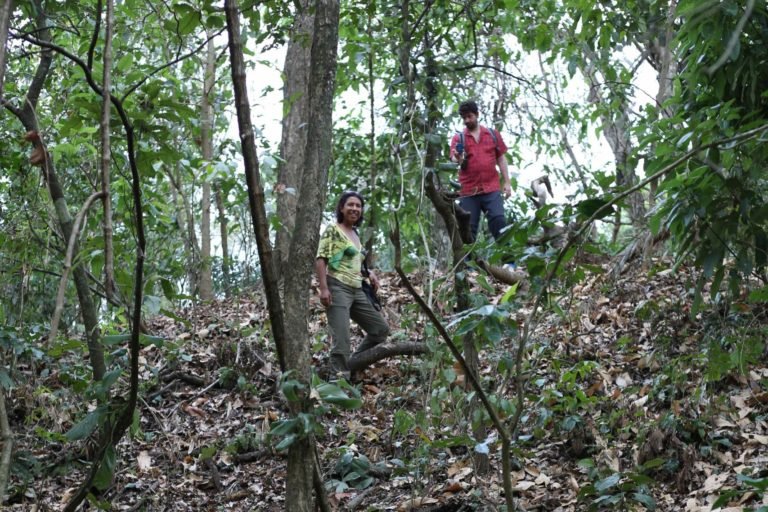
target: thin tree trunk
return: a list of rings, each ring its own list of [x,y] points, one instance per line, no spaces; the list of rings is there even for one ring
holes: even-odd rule
[[[377,175],[376,135],[374,90],[375,92],[375,79],[373,65],[373,49],[369,49],[368,56],[368,74],[369,104],[369,115],[371,126],[371,130],[369,140],[370,164],[370,169],[368,185],[368,194],[369,202],[368,215],[367,236],[365,242],[367,262],[369,266],[373,266],[375,258],[373,254],[374,236],[375,236],[377,219],[376,214],[377,209],[373,203],[375,199]],[[373,10],[370,8],[368,20],[368,37],[372,40]]]
[[[203,172],[202,193],[201,238],[200,273],[199,288],[200,298],[205,301],[209,301],[214,298],[212,276],[211,229],[211,185],[207,177],[207,169]],[[203,164],[206,168],[211,164],[213,156],[213,109],[210,101],[212,96],[215,83],[215,51],[213,40],[209,39],[207,44],[205,72],[201,105],[201,144]]]
[[[307,142],[307,126],[305,114],[309,104],[309,96],[307,88],[310,74],[311,50],[311,35],[315,20],[311,0],[297,0],[298,7],[288,45],[284,67],[284,80],[282,134],[280,148],[282,162],[279,167],[277,191],[277,215],[280,220],[280,226],[276,234],[276,247],[278,270],[282,277],[289,259],[299,195]],[[322,138],[327,142],[331,139],[327,135]]]
[[[628,114],[630,110],[626,97],[619,98],[621,105],[613,109],[617,113],[612,117],[607,114],[601,116],[603,133],[613,152],[616,169],[616,182],[619,186],[630,188],[638,181],[635,172],[635,165],[630,161],[629,157],[632,147],[631,137],[629,132],[630,122]],[[600,94],[600,88],[604,82],[598,75],[597,69],[598,56],[591,50],[584,46],[584,55],[587,63],[582,66],[581,70],[590,87],[588,101],[596,106],[604,102]],[[645,207],[642,195],[638,193],[630,197],[628,202],[630,218],[633,225],[641,228],[645,222]]]
[[[454,275],[454,290],[456,298],[456,312],[466,311],[470,306],[469,293],[470,289],[463,263],[466,256],[463,244],[470,244],[474,240],[462,240],[454,215],[449,219],[443,218],[447,226],[452,227],[451,237],[454,241],[453,261]],[[425,93],[427,106],[427,133],[433,133],[436,129],[436,121],[441,117],[437,104],[437,89],[436,82],[438,78],[437,68],[432,51],[432,43],[428,31],[425,35],[426,61],[426,89]],[[475,344],[475,339],[473,333],[469,333],[463,337],[463,352],[467,367],[467,371],[471,372],[475,380],[479,382],[479,360]],[[489,469],[489,462],[488,455],[484,453],[473,452],[476,471],[481,475],[487,473]],[[431,144],[427,148],[424,165],[428,168],[436,168],[438,155],[436,146]],[[473,435],[479,443],[486,438],[486,429],[480,424],[473,427]],[[468,414],[470,421],[473,416],[473,412],[480,404],[474,400]],[[434,197],[436,193],[430,192],[430,198]],[[447,211],[444,207],[438,210]]]
[[[214,195],[218,213],[218,220],[220,229],[220,233],[222,254],[222,264],[223,284],[225,295],[228,299],[231,295],[231,289],[230,262],[228,238],[228,223],[222,191],[220,185],[214,185]]]
[[[6,46],[10,22],[10,18],[13,8],[13,0],[0,0],[0,105],[3,101],[4,79],[5,74],[6,54]]]
[[[71,239],[73,221],[52,160],[45,147],[44,137],[40,136],[35,109],[41,92],[50,70],[53,58],[52,50],[43,48],[40,54],[40,61],[26,95],[23,107],[17,108],[6,102],[4,106],[17,117],[27,131],[38,135],[34,142],[35,150],[43,154],[42,168],[44,177],[56,214],[59,225],[65,240]],[[96,307],[88,282],[87,274],[81,266],[77,266],[72,270],[80,307],[94,380],[98,381],[102,379],[106,371],[106,367]],[[40,2],[36,5],[38,14],[37,25],[39,29],[37,33],[39,40],[45,43],[50,42],[50,30]],[[74,250],[76,255],[79,249],[76,243]]]
[[[190,202],[183,189],[182,179],[180,175],[180,170],[178,167],[166,173],[173,186],[172,188],[173,202],[178,213],[176,217],[176,222],[179,230],[182,234],[182,238],[187,258],[185,265],[186,272],[189,285],[189,295],[193,295],[198,291],[199,251],[195,229],[195,223]]]
[[[250,107],[246,85],[246,77],[237,0],[225,0],[225,7],[233,86],[235,95],[235,103],[249,199],[249,206],[254,227],[272,331],[281,370],[287,371],[285,349],[286,337],[284,315],[279,293],[278,279],[269,234],[269,226],[265,206],[264,193],[259,172],[259,165],[250,113]]]
[[[257,241],[269,311],[282,369],[295,371],[295,377],[309,388],[309,335],[307,331],[307,316],[310,284],[315,252],[319,241],[320,213],[323,209],[331,149],[329,143],[332,125],[332,104],[335,80],[339,14],[339,0],[316,0],[315,5],[315,20],[311,40],[311,71],[306,89],[308,93],[308,107],[304,114],[308,126],[302,179],[299,187],[301,208],[298,212],[289,252],[291,264],[287,267],[285,275],[285,318],[280,300],[276,268],[273,262],[252,128],[250,122],[250,107],[248,103],[238,14],[235,0],[225,0],[231,64],[239,126],[247,176],[250,206],[257,235]],[[298,440],[289,448],[286,490],[286,511],[309,512],[313,509],[312,491],[314,482],[320,482],[314,457],[314,438],[309,436]],[[292,415],[309,412],[311,405],[307,392],[297,400],[289,404]],[[322,501],[323,491],[318,488],[317,499]]]
[[[105,39],[103,53],[103,83],[101,129],[101,151],[102,202],[104,211],[103,228],[105,253],[104,254],[104,281],[105,293],[109,301],[114,299],[115,288],[114,273],[113,230],[112,208],[110,190],[110,161],[111,157],[110,134],[111,102],[110,98],[111,92],[112,42],[114,19],[114,5],[113,0],[106,0],[106,8]]]
[[[11,460],[13,451],[13,438],[8,419],[5,398],[5,390],[0,386],[0,436],[3,445],[2,452],[0,456],[0,505],[1,505],[5,495],[9,478]]]
[[[309,388],[310,378],[310,340],[307,321],[307,312],[309,308],[309,293],[316,250],[318,246],[322,212],[325,204],[328,169],[331,163],[331,147],[332,121],[340,4],[339,0],[316,0],[315,5],[315,20],[311,41],[311,61],[308,85],[309,101],[306,113],[307,129],[306,150],[299,199],[302,208],[298,209],[290,250],[291,263],[285,271],[285,312],[288,361],[301,382]],[[286,490],[286,509],[298,512],[312,512],[311,492],[313,483],[312,475],[315,468],[313,438],[307,438],[289,448]],[[292,404],[293,414],[309,413],[313,407],[307,393],[300,401]]]
[[[663,37],[658,37],[651,43],[652,47],[651,49],[655,54],[659,63],[658,76],[658,89],[656,97],[656,102],[661,116],[666,117],[671,117],[675,113],[668,107],[662,107],[673,93],[673,81],[678,72],[678,63],[675,55],[672,51],[669,46],[673,39],[674,35],[674,23],[677,5],[677,0],[669,0],[666,22],[664,28]],[[657,182],[655,181],[651,183],[648,201],[650,210],[655,206]]]
[[[561,143],[569,158],[583,189],[586,190],[589,188],[584,170],[577,157],[570,141],[565,127],[558,123],[557,127],[561,136]],[[539,64],[544,82],[544,91],[548,106],[553,116],[556,114],[555,108],[555,104],[552,98],[551,89],[551,84],[546,73],[544,63],[542,59],[542,54],[538,53]]]

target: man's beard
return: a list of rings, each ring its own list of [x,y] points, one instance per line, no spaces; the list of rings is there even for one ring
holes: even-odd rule
[[[474,130],[477,126],[477,122],[473,122],[469,123],[465,123],[465,127],[469,130],[471,131]]]

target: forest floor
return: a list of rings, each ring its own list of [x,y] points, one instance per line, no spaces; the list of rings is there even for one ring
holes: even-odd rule
[[[763,348],[768,319],[762,302],[734,301],[726,311],[708,300],[692,315],[695,276],[686,267],[674,271],[633,268],[615,278],[604,272],[590,274],[570,291],[558,314],[546,312],[532,333],[527,354],[528,367],[525,406],[514,450],[513,480],[518,508],[530,511],[619,510],[710,511],[718,498],[725,511],[757,509],[768,502],[768,365]],[[286,400],[278,390],[277,366],[266,328],[266,305],[258,295],[201,306],[150,320],[151,334],[166,341],[144,347],[139,424],[120,444],[115,480],[100,498],[114,510],[159,511],[284,510],[286,459],[267,439],[271,424],[286,417]],[[384,275],[382,294],[394,341],[427,341],[433,355],[384,361],[367,368],[355,386],[363,400],[360,409],[328,411],[320,417],[319,453],[332,510],[419,511],[500,510],[504,502],[497,435],[476,442],[469,439],[467,398],[458,371],[395,274]],[[67,442],[62,435],[84,416],[83,405],[72,402],[73,377],[36,367],[21,365],[35,386],[13,390],[8,407],[16,444],[8,510],[60,510],[83,479],[90,440]],[[506,332],[493,344],[483,345],[480,355],[483,383],[507,406],[514,401],[514,381],[504,371],[519,342],[516,333]],[[315,295],[311,302],[314,364],[320,368],[327,363],[324,315]],[[485,283],[472,291],[497,304],[509,288]],[[490,450],[490,472],[480,475],[471,455],[479,447]],[[434,309],[444,315],[448,305],[435,300]],[[521,305],[518,318],[525,319],[529,306]],[[436,282],[436,291],[451,284],[445,280]],[[427,285],[413,276],[421,291]]]

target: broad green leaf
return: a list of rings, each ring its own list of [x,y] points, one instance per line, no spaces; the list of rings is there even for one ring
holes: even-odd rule
[[[100,406],[87,414],[81,421],[76,424],[65,434],[67,439],[70,441],[75,441],[84,439],[90,435],[98,426],[105,413],[104,407]]]
[[[94,478],[93,485],[100,490],[105,490],[111,485],[116,465],[116,450],[111,444],[106,450],[98,470]]]
[[[329,403],[340,406],[345,409],[355,409],[362,406],[362,400],[358,397],[351,397],[337,385],[329,383],[325,383],[318,386],[317,390],[322,400]]]
[[[599,481],[595,483],[595,487],[596,491],[601,492],[605,491],[616,486],[620,482],[621,478],[621,474],[617,473],[611,475],[606,478]]]

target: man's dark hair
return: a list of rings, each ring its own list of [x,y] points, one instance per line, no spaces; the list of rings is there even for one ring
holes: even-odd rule
[[[342,211],[343,208],[350,197],[355,197],[360,200],[361,204],[361,214],[356,223],[355,222],[355,227],[357,227],[361,224],[363,216],[362,213],[364,209],[365,202],[362,196],[359,192],[353,190],[349,190],[344,192],[339,199],[336,208],[336,219],[338,223],[342,223],[344,219]]]
[[[463,117],[469,113],[473,113],[477,115],[479,114],[478,106],[475,101],[470,100],[460,103],[458,111],[460,116]]]

